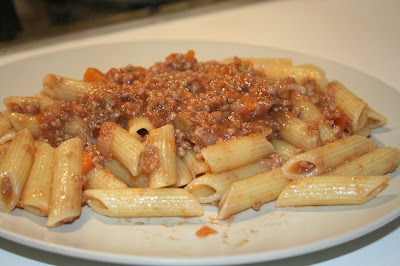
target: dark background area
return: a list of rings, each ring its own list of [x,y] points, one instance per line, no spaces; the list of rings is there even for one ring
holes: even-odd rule
[[[153,16],[160,14],[165,14],[214,4],[218,2],[227,2],[230,0],[74,0],[0,0],[0,46],[18,44],[35,40],[62,35],[62,34],[80,31],[111,24]]]

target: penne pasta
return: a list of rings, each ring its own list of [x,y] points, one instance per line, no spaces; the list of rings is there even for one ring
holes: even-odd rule
[[[276,207],[287,207],[310,206],[333,205],[352,205],[365,204],[386,188],[389,180],[389,176],[316,176],[308,178],[298,179],[291,182],[282,192],[276,202]]]
[[[94,89],[93,85],[90,83],[73,79],[52,74],[49,74],[44,77],[43,82],[43,92],[44,94],[56,99],[70,101],[75,101],[79,95],[87,94]]]
[[[111,160],[106,160],[104,163],[104,168],[110,170],[112,174],[122,181],[130,187],[142,188],[147,187],[148,187],[148,178],[146,174],[142,173],[137,176],[133,176],[127,168],[121,164],[118,160],[114,159],[109,159]]]
[[[102,166],[98,165],[96,165],[93,169],[89,171],[86,175],[87,180],[83,187],[84,190],[89,189],[114,189],[127,188],[127,185],[122,181],[113,175],[110,170],[105,170]]]
[[[149,188],[157,188],[175,185],[178,179],[177,172],[175,141],[174,130],[173,126],[169,124],[156,129],[151,130],[146,141],[146,145],[147,151],[144,156],[149,155],[143,167],[147,169],[149,180]],[[154,165],[155,161],[157,165]]]
[[[10,112],[6,111],[6,112],[0,114],[0,136],[2,136],[8,131],[12,129],[13,129],[13,124],[11,123],[10,116]]]
[[[314,176],[323,174],[323,172],[334,168],[350,159],[360,156],[370,151],[374,150],[377,146],[372,140],[361,136],[354,135],[331,143],[321,147],[299,154],[293,157],[282,166],[282,171],[284,176],[289,179]]]
[[[368,107],[366,103],[345,87],[344,85],[337,81],[330,81],[327,86],[328,90],[328,94],[332,94],[333,96],[334,103],[349,117],[352,122],[351,130],[355,132],[366,126],[368,121],[367,112]]]
[[[0,210],[4,212],[11,212],[16,206],[20,198],[24,186],[29,174],[34,156],[35,147],[33,138],[28,129],[23,129],[17,133],[17,134],[12,140],[4,156],[0,165],[0,187],[1,191],[0,196]]]
[[[224,220],[237,213],[246,209],[251,208],[258,210],[261,206],[261,205],[271,201],[276,200],[285,187],[289,184],[290,181],[282,175],[281,169],[275,169],[261,174],[243,179],[232,183],[220,200],[217,218],[219,220]]]
[[[101,127],[99,136],[97,140],[97,145],[102,153],[106,157],[110,157],[111,155],[117,159],[123,165],[128,169],[133,176],[136,176],[140,174],[139,164],[141,155],[145,148],[143,144],[130,134],[123,128],[118,124],[110,122],[106,122]]]
[[[316,148],[320,146],[321,142],[318,129],[298,118],[289,116],[285,116],[281,119],[283,119],[283,127],[279,130],[278,134],[283,140],[296,147],[305,151],[311,150]]]
[[[298,67],[305,68],[305,69],[309,69],[310,71],[314,71],[322,73],[324,75],[326,75],[325,71],[320,67],[316,65],[312,64],[300,64],[302,65],[298,65]]]
[[[315,124],[319,131],[320,139],[323,145],[324,144],[331,142],[335,140],[335,137],[332,131],[332,127],[325,123],[323,121],[322,115],[318,108],[313,104],[309,98],[299,96],[295,98],[294,102],[296,107],[300,108],[301,110],[299,117],[302,120],[306,122]]]
[[[80,138],[74,138],[64,142],[58,147],[55,149],[54,158],[54,167],[52,189],[48,218],[46,224],[47,227],[56,227],[62,224],[71,222],[80,216],[81,211],[82,193],[83,178],[82,171],[82,163],[83,143]]]
[[[328,175],[342,175],[346,176],[350,175],[359,176],[368,176],[383,175],[394,171],[400,164],[400,149],[392,147],[379,147],[355,159],[332,170]]]
[[[144,117],[137,117],[133,119],[130,119],[128,122],[128,133],[132,135],[139,140],[142,140],[142,136],[139,134],[141,130],[146,132],[146,134],[150,131],[155,128],[154,126],[148,118]]]
[[[219,173],[243,166],[255,162],[259,159],[263,158],[275,151],[271,143],[268,142],[265,135],[261,134],[255,134],[240,138],[218,143],[207,147],[201,150],[201,153],[207,163],[210,167],[212,173]]]
[[[0,165],[8,149],[9,145],[10,142],[5,142],[7,143],[0,144]]]
[[[393,147],[380,147],[368,137],[374,129],[387,124],[386,117],[374,110],[338,81],[328,81],[324,70],[313,64],[294,65],[290,58],[246,58],[234,57],[218,61],[199,62],[191,50],[185,54],[171,54],[167,59],[148,68],[129,65],[120,69],[114,68],[104,73],[94,68],[88,68],[82,80],[50,74],[44,77],[42,92],[31,97],[9,97],[3,100],[7,110],[0,114],[0,211],[11,212],[16,206],[39,216],[47,216],[46,226],[50,228],[74,221],[80,216],[82,204],[86,203],[94,212],[111,217],[167,217],[172,216],[191,217],[205,214],[201,204],[218,205],[217,220],[224,220],[239,212],[251,208],[258,211],[263,204],[276,200],[276,207],[291,206],[361,204],[368,202],[388,185],[389,177],[383,175],[395,170],[400,164],[400,149]]]
[[[0,144],[3,144],[7,142],[8,141],[13,139],[17,133],[17,130],[16,130],[11,122],[10,117],[10,112],[8,111],[6,111],[0,115]]]
[[[180,188],[165,188],[161,189],[143,188],[127,188],[125,189],[89,189],[85,191],[86,201],[90,208],[96,212],[103,215],[113,217],[158,217],[179,216],[183,217],[200,216],[204,213],[203,209],[190,193]]]
[[[41,136],[42,132],[40,127],[40,123],[37,115],[30,115],[19,113],[11,113],[9,117],[12,124],[17,131],[26,128],[30,131],[32,135],[35,139]]]
[[[283,140],[277,139],[273,139],[275,140],[270,140],[270,143],[274,146],[276,154],[280,155],[286,161],[287,161],[294,156],[302,152],[302,150],[297,148]]]
[[[36,145],[36,150],[32,166],[20,200],[24,209],[29,212],[39,216],[47,216],[49,212],[51,193],[51,189],[53,174],[53,168],[54,148],[48,144],[43,142],[38,142]]]
[[[264,66],[264,70],[267,77],[278,78],[287,77],[291,77],[295,79],[297,83],[302,84],[308,79],[312,79],[316,82],[317,86],[316,90],[319,92],[326,92],[327,80],[324,71],[317,67],[311,67],[311,65],[303,66],[295,66],[286,64],[282,64],[278,63],[278,64],[271,63]]]
[[[0,144],[4,144],[13,139],[17,134],[17,130],[15,130],[14,128],[8,131],[2,136],[0,138]]]
[[[177,156],[176,158],[177,174],[177,180],[175,184],[172,186],[177,187],[183,187],[190,183],[195,177],[195,176],[192,171],[189,170],[189,169],[180,157]]]
[[[56,102],[56,100],[52,99],[51,98],[47,96],[43,97],[19,97],[13,96],[11,97],[5,98],[3,102],[7,109],[11,112],[21,113],[31,115],[37,115],[47,106],[52,104]]]
[[[364,126],[364,127],[355,132],[353,132],[353,135],[357,135],[365,137],[369,137],[371,135],[372,131],[372,129],[370,127],[366,126]]]
[[[182,160],[191,172],[195,175],[197,175],[205,173],[210,171],[210,169],[209,165],[205,162],[197,159],[196,156],[195,152],[192,150],[187,150],[185,154],[182,158]]]
[[[370,107],[368,106],[366,110],[367,120],[367,126],[373,129],[383,126],[387,124],[387,118],[383,115],[377,112]]]
[[[201,203],[209,203],[214,202],[219,200],[230,184],[236,181],[268,171],[272,168],[266,164],[262,163],[254,163],[245,166],[228,171],[216,174],[208,173],[201,176],[197,178],[190,183],[185,187],[186,190],[193,194],[196,199]]]

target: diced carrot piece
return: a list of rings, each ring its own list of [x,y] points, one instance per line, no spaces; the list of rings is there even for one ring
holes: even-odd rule
[[[242,115],[246,115],[255,110],[255,106],[252,100],[249,98],[245,96],[241,99],[241,107],[239,111],[240,114]]]
[[[105,82],[106,80],[105,76],[102,72],[95,68],[87,68],[87,69],[84,75],[84,81],[89,82]]]
[[[209,235],[213,234],[217,234],[218,232],[215,230],[207,226],[203,226],[197,231],[196,232],[196,236],[200,238],[203,238]]]
[[[195,52],[193,50],[189,50],[186,54],[186,56],[187,58],[192,60],[193,58],[194,60]]]
[[[82,168],[83,174],[87,174],[94,166],[94,164],[92,158],[87,152],[83,152],[82,157]]]

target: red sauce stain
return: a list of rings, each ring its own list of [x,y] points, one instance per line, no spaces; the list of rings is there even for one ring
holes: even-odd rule
[[[235,243],[234,248],[239,248],[248,243],[250,241],[246,239],[244,239],[242,240],[236,244]]]

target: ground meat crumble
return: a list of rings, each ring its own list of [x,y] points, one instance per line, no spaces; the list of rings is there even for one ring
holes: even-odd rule
[[[67,133],[66,126],[75,117],[79,117],[87,127],[86,144],[90,146],[90,140],[98,137],[100,126],[107,121],[116,122],[126,128],[129,120],[136,117],[146,116],[157,127],[172,123],[175,128],[177,154],[182,157],[187,149],[192,149],[197,152],[201,149],[219,142],[255,133],[262,133],[272,138],[277,138],[276,132],[283,126],[281,116],[286,113],[293,113],[297,116],[301,110],[294,109],[291,98],[299,91],[293,90],[296,86],[302,86],[306,89],[299,97],[308,97],[322,111],[324,123],[334,126],[339,119],[342,126],[346,125],[343,116],[332,103],[331,96],[324,97],[315,93],[315,80],[306,79],[303,84],[297,84],[293,78],[269,78],[263,73],[253,68],[251,63],[235,58],[232,63],[224,64],[215,61],[199,62],[194,56],[193,51],[183,54],[170,54],[165,61],[156,63],[147,69],[130,65],[120,69],[113,68],[104,74],[104,79],[96,83],[92,92],[86,95],[80,95],[76,101],[70,102],[63,101],[47,106],[39,115],[44,140],[56,146],[63,140],[73,137]],[[345,128],[339,128],[334,131],[339,138]]]

